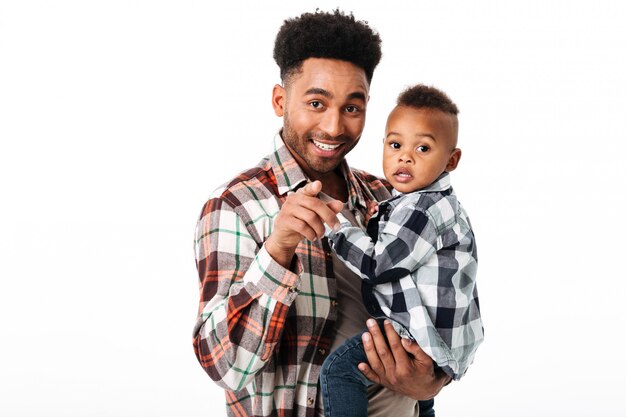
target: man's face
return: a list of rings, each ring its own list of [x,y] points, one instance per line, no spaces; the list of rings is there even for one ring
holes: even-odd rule
[[[421,189],[431,184],[445,171],[451,171],[455,169],[460,158],[461,152],[456,146],[457,140],[458,125],[456,117],[436,109],[418,109],[406,106],[397,106],[389,115],[386,128],[383,156],[383,169],[385,177],[396,190],[406,193]]]
[[[284,88],[278,86],[274,87],[273,102],[276,115],[283,116],[282,138],[305,173],[313,179],[332,171],[340,164],[346,154],[357,144],[364,127],[369,88],[365,72],[360,68],[346,61],[316,58],[309,58],[303,62],[301,71],[293,75]]]

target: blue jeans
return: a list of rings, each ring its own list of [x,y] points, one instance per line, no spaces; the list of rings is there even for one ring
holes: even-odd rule
[[[366,378],[357,367],[359,363],[367,361],[362,342],[361,333],[349,339],[327,357],[322,366],[320,380],[324,407],[325,417],[367,417],[367,409],[368,405],[367,390],[373,383]],[[434,400],[419,401],[420,417],[435,417]]]

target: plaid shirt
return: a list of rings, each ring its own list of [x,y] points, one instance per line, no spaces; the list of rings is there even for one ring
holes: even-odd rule
[[[330,232],[329,237],[337,254],[351,270],[363,278],[363,296],[369,312],[376,317],[390,317],[400,335],[414,338],[423,350],[447,373],[455,379],[459,379],[471,364],[476,349],[483,339],[483,331],[475,282],[477,262],[476,245],[469,220],[452,189],[448,172],[444,173],[429,187],[404,195],[394,191],[394,198],[380,204],[378,212],[368,224],[368,234],[344,221],[336,233]]]
[[[313,242],[302,240],[296,250],[297,259],[289,271],[276,263],[265,250],[264,242],[272,232],[274,220],[289,192],[305,184],[308,180],[277,134],[273,151],[254,168],[242,173],[232,181],[217,190],[203,208],[196,230],[196,261],[200,282],[200,301],[198,317],[194,330],[194,347],[198,360],[212,379],[225,390],[228,416],[314,416],[320,367],[328,353],[332,342],[337,311],[337,285],[333,274],[331,249],[326,238]],[[349,189],[348,208],[364,212],[368,201],[389,199],[390,194],[384,183],[375,177],[356,170],[350,170],[344,160],[342,167]]]

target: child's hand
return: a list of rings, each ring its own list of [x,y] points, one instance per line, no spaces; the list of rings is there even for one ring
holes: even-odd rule
[[[367,211],[365,215],[365,223],[367,224],[371,218],[378,210],[378,202],[374,201],[369,201],[367,204]]]

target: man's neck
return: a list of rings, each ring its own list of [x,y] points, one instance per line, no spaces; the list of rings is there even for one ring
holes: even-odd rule
[[[348,187],[345,179],[341,172],[339,166],[337,169],[328,173],[309,175],[309,179],[312,181],[319,180],[322,184],[322,192],[335,199],[345,202],[348,200]]]

